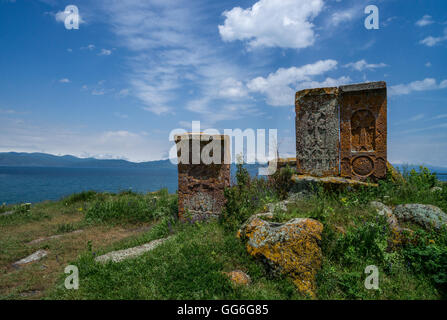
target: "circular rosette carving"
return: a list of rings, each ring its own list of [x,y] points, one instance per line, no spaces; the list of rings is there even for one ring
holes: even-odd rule
[[[371,174],[374,170],[374,162],[370,157],[366,156],[359,156],[353,160],[352,165],[353,172],[358,175],[361,176],[365,177]]]

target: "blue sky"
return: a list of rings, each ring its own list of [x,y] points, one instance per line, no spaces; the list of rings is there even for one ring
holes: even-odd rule
[[[281,155],[295,155],[294,92],[305,88],[384,80],[388,86],[388,158],[393,163],[429,164],[447,167],[447,2],[442,0],[390,0],[386,1],[312,0],[207,1],[189,0],[110,0],[106,1],[0,0],[0,151],[45,152],[58,155],[69,154],[83,157],[122,158],[134,161],[165,159],[172,145],[168,139],[170,131],[178,127],[190,130],[192,120],[200,120],[203,128],[278,129],[278,144]],[[66,30],[63,20],[65,7],[72,4],[79,8],[81,23],[78,30]],[[379,8],[380,29],[368,30],[364,27],[365,7],[372,4]]]

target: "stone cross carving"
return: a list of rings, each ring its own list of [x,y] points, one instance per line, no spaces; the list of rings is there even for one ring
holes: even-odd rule
[[[386,177],[387,151],[386,147],[387,123],[386,82],[374,82],[346,86],[303,90],[296,93],[296,131],[297,169],[299,174],[318,176],[341,176],[363,181],[368,179],[375,180]]]
[[[224,189],[230,186],[230,165],[229,136],[223,135],[209,135],[198,133],[187,133],[189,134],[177,135],[174,137],[177,147],[178,157],[179,161],[178,166],[178,199],[179,219],[183,221],[192,221],[205,220],[210,218],[219,216],[225,203]]]

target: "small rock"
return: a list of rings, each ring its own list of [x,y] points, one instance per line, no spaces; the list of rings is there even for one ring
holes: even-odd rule
[[[251,218],[238,233],[238,237],[246,241],[246,247],[249,254],[266,262],[274,273],[278,272],[290,276],[297,287],[299,292],[314,297],[316,288],[315,277],[318,271],[321,267],[322,259],[322,253],[319,244],[324,226],[316,220],[304,218],[304,219],[299,218],[293,219],[285,223],[280,223],[268,222],[258,218]]]
[[[29,256],[18,261],[13,264],[14,267],[16,267],[33,262],[40,260],[48,254],[48,251],[43,250],[39,250]]]
[[[228,276],[231,282],[237,285],[248,285],[251,283],[251,279],[250,276],[242,271],[238,270],[234,271],[228,272],[224,272],[224,274]]]
[[[287,207],[288,201],[286,200],[275,203],[271,203],[267,204],[268,209],[270,212],[274,212],[278,209],[284,212],[287,211]]]
[[[296,202],[302,200],[303,200],[310,197],[310,193],[305,191],[302,191],[298,192],[290,192],[287,200],[290,202]]]
[[[447,216],[441,209],[437,207],[432,205],[414,204],[403,204],[405,205],[400,205],[395,208],[394,213],[399,221],[407,221],[412,222],[418,224],[423,227],[429,229],[431,228],[440,229],[442,226],[447,224]]]
[[[370,204],[371,207],[376,209],[378,214],[381,215],[388,215],[393,213],[391,208],[390,208],[384,204],[380,202],[376,201],[371,201]]]

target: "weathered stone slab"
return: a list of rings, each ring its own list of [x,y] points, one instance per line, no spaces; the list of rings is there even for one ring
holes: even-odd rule
[[[306,89],[296,93],[296,140],[297,162],[297,169],[299,174],[309,174],[315,176],[321,176],[338,175],[339,171],[339,130],[338,101],[337,99],[338,89],[334,87],[330,88]]]
[[[175,136],[177,147],[179,161],[178,166],[178,198],[179,218],[183,221],[199,221],[219,216],[225,203],[224,189],[230,186],[230,143],[229,136],[223,135],[209,135],[198,133],[189,133]]]
[[[170,238],[164,238],[160,239],[154,240],[146,244],[140,246],[122,250],[110,252],[104,255],[96,257],[95,260],[97,262],[105,263],[109,261],[118,262],[122,261],[126,259],[134,258],[140,256],[146,252],[150,251],[154,249],[164,242]]]
[[[292,180],[295,184],[293,188],[294,192],[309,190],[307,191],[316,190],[319,184],[322,184],[326,189],[331,190],[354,189],[364,187],[376,187],[379,185],[374,183],[364,182],[352,179],[348,179],[340,176],[336,177],[332,176],[328,177],[316,177],[308,175],[293,175]]]
[[[372,83],[367,83],[343,86],[339,87],[340,107],[340,141],[341,175],[343,176],[362,181],[369,179],[375,180],[385,178],[387,170],[387,91],[385,82],[374,82]]]
[[[62,237],[71,235],[78,234],[83,232],[83,230],[76,230],[74,231],[69,233],[57,235],[55,235],[47,237],[43,237],[33,240],[28,243],[30,245],[36,244],[41,242],[51,240],[58,239]]]
[[[29,256],[22,259],[14,263],[13,266],[17,267],[33,262],[37,261],[41,259],[46,256],[47,256],[48,252],[49,251],[43,250],[38,250]]]

